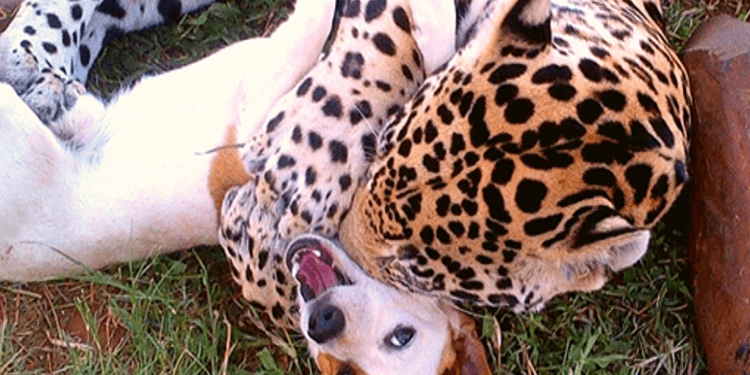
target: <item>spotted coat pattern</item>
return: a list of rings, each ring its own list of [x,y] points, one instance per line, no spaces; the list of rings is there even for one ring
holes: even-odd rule
[[[652,1],[610,0],[523,0],[507,3],[492,0],[472,5],[468,11],[484,14],[473,24],[463,25],[465,45],[440,73],[429,78],[394,121],[383,130],[368,184],[355,195],[353,205],[340,230],[342,247],[372,276],[409,290],[476,304],[512,307],[515,311],[539,310],[552,296],[569,291],[598,289],[612,272],[634,264],[646,251],[650,229],[665,214],[685,185],[691,101],[687,74],[663,34],[660,8]]]
[[[113,39],[126,33],[150,27],[210,4],[214,0],[149,0],[133,1],[111,0],[24,0],[9,27],[0,36],[0,81],[10,84],[23,101],[27,103],[44,124],[57,132],[60,118],[76,104],[78,97],[85,93],[84,83],[95,59],[103,47]],[[66,135],[55,132],[64,140]]]
[[[329,51],[299,84],[271,110],[268,121],[252,138],[242,155],[247,168],[255,178],[249,184],[228,191],[223,203],[220,242],[229,258],[233,277],[242,287],[243,295],[271,317],[278,326],[297,327],[296,285],[285,265],[283,251],[288,241],[301,234],[311,232],[331,237],[337,234],[339,224],[348,210],[352,197],[376,151],[377,135],[388,117],[399,112],[425,77],[421,54],[412,35],[412,17],[407,1],[372,0],[365,2],[350,0],[344,3],[338,30]]]

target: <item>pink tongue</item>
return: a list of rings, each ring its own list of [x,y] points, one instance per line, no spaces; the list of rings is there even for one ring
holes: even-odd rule
[[[326,290],[338,284],[336,276],[332,267],[328,265],[321,260],[310,251],[304,251],[301,255],[299,262],[299,271],[297,275],[298,280],[311,288],[314,292],[317,297]]]

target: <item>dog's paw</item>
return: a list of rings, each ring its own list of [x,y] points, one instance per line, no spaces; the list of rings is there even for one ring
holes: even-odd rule
[[[77,95],[75,104],[65,111],[60,120],[54,123],[49,126],[52,131],[63,143],[68,145],[75,149],[95,149],[104,139],[104,131],[101,121],[105,111],[104,106],[101,101],[91,95],[81,95],[85,92],[77,91],[78,89],[69,84],[68,91],[75,90]]]

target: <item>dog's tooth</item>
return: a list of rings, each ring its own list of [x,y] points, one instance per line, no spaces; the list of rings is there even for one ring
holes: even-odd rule
[[[299,274],[300,268],[299,263],[295,262],[293,264],[292,270],[292,274],[294,278],[297,278],[298,272]]]
[[[319,250],[312,250],[313,253],[316,257],[321,258],[322,256],[322,252]]]

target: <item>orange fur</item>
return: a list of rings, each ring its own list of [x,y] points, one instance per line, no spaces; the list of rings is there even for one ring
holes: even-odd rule
[[[217,213],[217,218],[220,215],[222,202],[227,191],[234,186],[244,185],[252,178],[245,169],[237,147],[229,148],[219,149],[215,154],[212,160],[209,172],[208,183],[209,190]],[[236,126],[229,126],[223,146],[236,144]]]
[[[317,365],[319,369],[323,375],[337,375],[342,370],[348,368],[350,372],[346,372],[347,374],[356,375],[368,375],[357,366],[353,364],[344,362],[339,360],[334,357],[324,353],[318,356],[316,360]]]
[[[451,327],[451,339],[441,354],[441,360],[438,375],[491,375],[492,371],[488,363],[484,348],[477,334],[474,320],[466,314],[458,313],[460,323],[457,329]],[[316,359],[316,364],[323,375],[338,375],[344,368],[348,370],[347,374],[358,375],[376,375],[368,374],[356,365],[352,363],[342,361],[326,353],[320,353]]]
[[[484,347],[479,339],[477,334],[474,320],[470,317],[462,313],[458,313],[460,320],[460,325],[457,331],[453,329],[451,331],[452,340],[450,345],[448,345],[442,354],[442,358],[439,375],[491,375],[492,373],[487,360]]]

